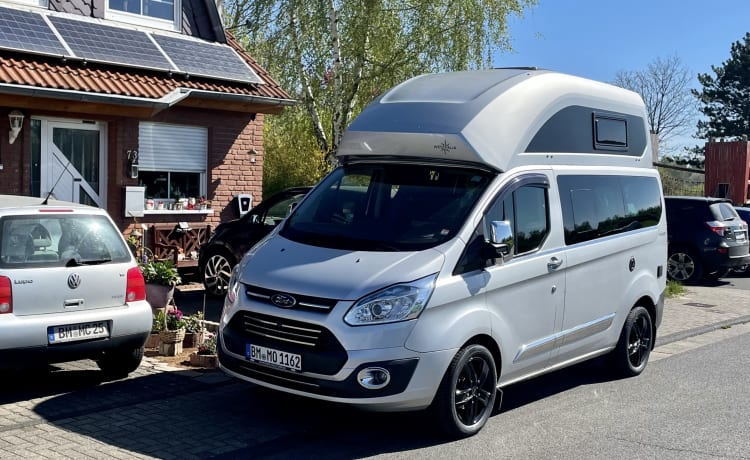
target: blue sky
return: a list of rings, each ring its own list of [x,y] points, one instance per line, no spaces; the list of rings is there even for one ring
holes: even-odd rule
[[[530,65],[610,82],[618,70],[642,70],[657,57],[679,56],[694,73],[705,73],[711,71],[711,65],[719,65],[728,58],[731,44],[743,38],[750,29],[750,0],[717,0],[712,2],[691,0],[539,0],[538,4],[525,12],[523,18],[512,17],[509,29],[514,52],[495,55],[494,66]]]
[[[711,65],[719,66],[729,58],[731,43],[742,39],[750,29],[750,0],[723,0],[707,1],[685,0],[539,0],[538,4],[525,12],[523,18],[512,17],[510,21],[509,31],[514,52],[495,55],[493,66],[535,66],[611,83],[618,70],[645,70],[648,64],[658,57],[678,56],[693,74],[712,73]],[[695,145],[696,141],[689,138],[677,143]],[[696,77],[694,87],[700,87]]]

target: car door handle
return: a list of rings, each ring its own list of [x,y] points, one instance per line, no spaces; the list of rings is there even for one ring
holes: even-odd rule
[[[553,270],[559,268],[562,264],[563,263],[562,259],[560,259],[556,257],[551,257],[547,264],[548,268]]]

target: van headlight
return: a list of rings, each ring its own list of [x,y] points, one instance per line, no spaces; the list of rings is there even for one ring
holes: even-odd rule
[[[393,285],[369,295],[357,301],[344,317],[344,321],[351,326],[357,326],[388,323],[410,320],[418,317],[427,304],[433,291],[437,274],[434,274],[411,282]]]
[[[238,297],[240,290],[241,284],[239,280],[239,264],[234,267],[231,273],[230,280],[229,278],[227,292],[225,297],[222,311],[221,318],[223,320],[225,315],[229,312],[232,306],[236,301]]]

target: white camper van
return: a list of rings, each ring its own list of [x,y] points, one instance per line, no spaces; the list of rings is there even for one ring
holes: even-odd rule
[[[504,386],[605,354],[621,375],[635,376],[644,370],[662,317],[667,238],[660,178],[653,167],[644,105],[638,94],[609,85],[545,70],[515,68],[418,76],[395,87],[368,106],[347,130],[338,152],[339,167],[322,180],[275,230],[247,253],[232,275],[220,323],[219,363],[226,374],[277,390],[377,410],[432,410],[444,429],[455,436],[468,436],[480,430],[497,404]]]

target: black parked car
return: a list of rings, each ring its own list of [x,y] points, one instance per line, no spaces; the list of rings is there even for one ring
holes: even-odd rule
[[[746,224],[750,225],[750,207],[734,207],[740,217]],[[750,274],[750,261],[748,264],[736,267],[732,270],[737,274],[746,275]]]
[[[264,200],[239,219],[220,224],[215,230],[208,242],[201,246],[199,257],[199,269],[207,293],[216,296],[225,295],[232,269],[249,249],[267,234],[284,219],[293,207],[313,187],[296,187],[282,191]]]
[[[672,279],[687,283],[697,282],[703,278],[715,280],[724,276],[733,268],[748,264],[750,262],[747,224],[741,219],[730,200],[722,198],[698,197],[665,197],[669,240],[667,275]]]

